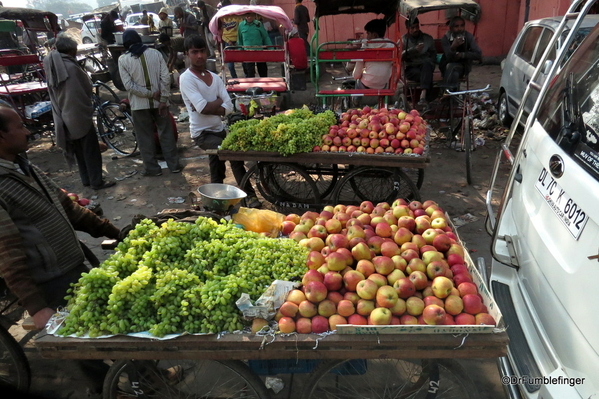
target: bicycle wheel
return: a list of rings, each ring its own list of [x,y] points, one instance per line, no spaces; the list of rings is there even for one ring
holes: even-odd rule
[[[101,106],[97,113],[96,120],[97,129],[101,139],[112,149],[120,155],[129,156],[133,155],[137,149],[137,143],[134,130],[133,122],[131,116],[126,113],[122,112],[118,104],[108,103]]]
[[[367,360],[351,360],[345,361],[335,360],[321,363],[312,373],[302,395],[302,399],[331,399],[335,398],[352,399],[364,398],[395,399],[406,398],[415,399],[474,399],[480,397],[475,386],[461,366],[453,360],[371,359]]]
[[[100,99],[100,104],[104,104],[106,102],[113,102],[118,104],[121,100],[119,96],[106,84],[100,81],[96,81],[93,86],[94,94],[96,96]]]
[[[21,347],[7,330],[0,326],[0,385],[7,385],[12,387],[21,392],[27,392],[30,385],[31,375],[28,361]]]
[[[119,399],[127,397],[137,397],[141,395],[147,398],[220,398],[269,399],[269,394],[264,384],[245,364],[239,361],[181,360],[135,361],[116,361],[110,368],[104,381],[103,394],[103,399]]]
[[[473,144],[474,146],[474,141],[472,137],[472,132],[471,121],[469,117],[466,117],[463,121],[462,125],[463,125],[462,137],[463,139],[463,147],[465,152],[466,164],[466,170],[467,182],[469,185],[472,184],[473,179],[472,174],[472,151],[474,151]]]
[[[102,72],[106,70],[106,68],[97,58],[87,55],[80,63],[84,70],[90,75],[94,73]]]
[[[398,198],[402,198],[410,201],[420,199],[420,194],[417,188],[410,178],[398,168],[385,168],[364,166],[360,166],[352,170],[338,183],[333,196],[333,202],[336,204],[353,204],[357,205],[364,201],[370,201],[374,203],[386,202],[391,203]]]

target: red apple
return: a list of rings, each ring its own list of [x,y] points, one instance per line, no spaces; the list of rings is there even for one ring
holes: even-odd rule
[[[317,281],[310,281],[305,287],[305,293],[307,300],[313,303],[318,303],[322,301],[326,298],[328,292],[325,285],[321,282]]]
[[[423,318],[426,324],[431,325],[443,325],[445,322],[445,317],[446,313],[444,309],[437,305],[433,304],[425,307],[422,313]]]

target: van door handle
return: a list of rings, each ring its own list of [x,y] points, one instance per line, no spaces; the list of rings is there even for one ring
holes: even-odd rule
[[[516,171],[514,175],[514,180],[518,182],[518,183],[522,183],[523,176],[522,175],[520,165],[518,165]]]

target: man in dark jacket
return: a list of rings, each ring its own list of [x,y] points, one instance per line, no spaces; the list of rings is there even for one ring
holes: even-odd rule
[[[85,231],[94,237],[118,238],[120,230],[105,219],[101,219],[92,212],[71,200],[53,181],[21,155],[28,149],[28,137],[30,133],[23,124],[21,118],[12,108],[0,105],[0,274],[9,290],[18,298],[20,303],[31,315],[37,328],[43,328],[58,307],[66,304],[64,298],[71,283],[77,282],[81,274],[89,270],[84,263],[85,257],[75,230]]]
[[[298,29],[299,37],[303,39],[305,43],[306,49],[306,54],[309,54],[309,41],[308,43],[309,28],[308,23],[310,22],[310,18],[308,9],[302,3],[303,0],[296,0],[296,5],[294,10],[294,14],[293,21],[297,28]]]
[[[403,45],[402,60],[404,67],[405,75],[407,79],[419,82],[421,90],[420,105],[432,100],[431,95],[432,82],[436,59],[436,53],[434,41],[431,35],[421,32],[418,17],[411,21],[406,19],[406,27],[408,31],[402,38]]]
[[[444,53],[439,66],[444,78],[444,83],[446,86],[454,89],[458,87],[459,79],[465,76],[471,71],[472,60],[482,60],[482,52],[477,43],[473,35],[465,30],[465,19],[459,16],[451,18],[449,25],[449,31],[445,34],[441,40]]]

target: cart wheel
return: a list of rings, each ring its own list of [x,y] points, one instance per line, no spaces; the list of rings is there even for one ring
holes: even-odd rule
[[[0,385],[8,385],[20,392],[27,392],[30,385],[31,375],[28,361],[20,345],[4,327],[0,326]]]
[[[318,204],[321,197],[320,193],[313,179],[300,165],[285,163],[259,163],[260,182],[264,190],[272,199],[268,199],[271,203],[284,208],[309,208],[310,205]]]
[[[408,176],[419,190],[422,186],[424,179],[424,173],[425,173],[423,168],[401,168],[402,171]]]
[[[352,170],[338,183],[333,197],[336,204],[359,204],[364,201],[371,201],[374,203],[386,202],[390,203],[399,197],[410,201],[420,199],[420,194],[416,186],[408,176],[399,168],[394,168],[390,169],[377,167],[362,166]]]
[[[163,360],[155,361],[151,360],[141,361],[116,361],[110,368],[104,381],[103,394],[103,399],[114,399],[127,397],[166,398],[222,398],[269,399],[269,394],[265,386],[258,376],[250,370],[248,366],[239,361],[185,360]]]
[[[93,90],[95,95],[100,99],[102,105],[105,101],[113,102],[119,105],[120,101],[120,98],[107,84],[100,81],[96,81],[93,86]]]
[[[315,183],[320,194],[321,199],[325,199],[334,189],[339,177],[339,173],[337,164],[332,164],[328,165],[322,164],[307,164],[303,166]]]
[[[247,188],[249,184],[255,193],[259,193],[265,200],[272,203],[275,199],[273,195],[267,191],[261,183],[260,176],[260,169],[259,164],[261,163],[256,163],[249,168],[243,178],[240,184],[242,190],[246,192],[251,191]],[[248,207],[248,197],[241,200],[241,206]]]
[[[335,398],[352,399],[375,397],[382,399],[400,398],[423,399],[427,398],[446,399],[470,399],[481,398],[476,388],[463,368],[456,362],[452,360],[371,359],[367,360],[334,360],[321,363],[311,374],[301,398],[306,399],[326,398],[331,399]],[[431,395],[429,391],[437,393]]]

